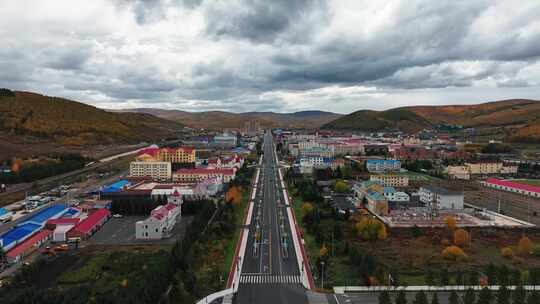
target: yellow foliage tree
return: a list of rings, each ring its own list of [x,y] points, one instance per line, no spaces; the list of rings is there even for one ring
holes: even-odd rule
[[[530,239],[525,235],[520,238],[518,245],[518,249],[521,254],[529,254],[532,250],[532,243]]]
[[[326,258],[328,255],[328,250],[325,244],[324,243],[320,249],[319,254],[319,256],[322,258]]]
[[[386,240],[388,236],[386,229],[386,226],[383,224],[381,224],[381,228],[380,226],[377,237],[380,240]]]
[[[506,258],[512,258],[514,255],[513,250],[509,247],[505,247],[501,249],[501,256],[505,257]]]
[[[308,202],[304,202],[302,205],[302,211],[303,215],[305,215],[311,213],[313,210],[313,206]]]
[[[445,248],[441,254],[444,259],[458,261],[467,259],[467,255],[466,254],[460,247],[452,245]]]
[[[387,238],[387,233],[385,225],[377,219],[367,216],[365,216],[355,225],[357,232],[362,239],[367,240],[374,240],[376,239],[383,240]]]
[[[462,247],[468,244],[469,240],[469,236],[468,232],[463,229],[458,229],[454,231],[454,244],[458,246]]]
[[[228,202],[232,202],[234,204],[239,204],[241,201],[241,192],[238,187],[234,186],[227,191],[227,192],[225,196],[225,200]]]
[[[457,226],[457,222],[454,216],[448,216],[445,218],[445,222],[447,226],[450,230],[455,230]]]
[[[20,171],[22,168],[23,164],[23,160],[19,158],[15,158],[12,160],[11,171],[12,171],[16,173]]]

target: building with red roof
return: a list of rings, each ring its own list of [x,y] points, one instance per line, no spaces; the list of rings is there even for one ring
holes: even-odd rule
[[[41,230],[32,236],[16,246],[10,250],[6,254],[6,258],[9,263],[15,263],[20,261],[26,256],[30,254],[45,243],[50,239],[52,235],[52,231],[48,230]]]
[[[104,208],[103,209],[99,209],[90,214],[89,216],[75,225],[72,229],[67,232],[67,239],[87,239],[97,231],[110,217],[110,211]]]
[[[504,191],[511,192],[532,197],[536,198],[540,198],[540,187],[535,186],[506,180],[501,180],[493,178],[490,178],[485,181],[481,182],[483,186],[494,189]]]
[[[181,217],[181,206],[183,202],[180,194],[176,189],[172,194],[168,196],[168,203],[165,205],[159,206],[152,210],[150,216],[146,219],[135,223],[135,234],[137,239],[160,239],[169,237],[174,227]]]

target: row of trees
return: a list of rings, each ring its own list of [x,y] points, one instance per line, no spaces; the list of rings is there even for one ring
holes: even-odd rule
[[[18,158],[12,160],[6,165],[10,165],[12,171],[8,173],[0,173],[0,183],[11,184],[26,182],[31,182],[40,179],[65,173],[83,168],[88,159],[78,154],[68,153],[70,154],[57,154],[48,156],[46,160],[35,162],[26,162]]]
[[[535,304],[540,303],[540,294],[536,291],[530,292],[527,296],[527,292],[521,287],[518,288],[512,291],[504,287],[495,292],[487,288],[484,288],[478,292],[471,289],[466,290],[463,294],[459,295],[455,290],[450,292],[447,299],[449,304],[488,304],[492,303],[503,304]],[[401,289],[395,297],[393,302],[389,291],[384,291],[379,294],[379,304],[405,304],[409,303],[416,304],[439,304],[440,302],[438,292],[433,292],[430,297],[423,291],[416,292],[413,301],[409,302],[405,292]]]

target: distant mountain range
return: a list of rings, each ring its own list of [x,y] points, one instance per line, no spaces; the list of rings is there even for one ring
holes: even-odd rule
[[[53,149],[57,146],[72,146],[126,144],[158,140],[165,137],[174,136],[183,124],[142,113],[113,113],[85,104],[70,100],[26,92],[11,91],[3,89],[0,93],[0,146],[4,147],[0,150],[0,158],[12,155],[36,155]]]
[[[422,106],[401,107],[384,111],[376,111],[360,110],[344,116],[321,126],[324,129],[352,130],[361,131],[374,131],[384,129],[398,129],[409,132],[413,132],[439,124],[450,124],[483,129],[495,128],[500,130],[508,140],[523,142],[540,142],[540,101],[523,99],[513,99],[470,105]]]
[[[245,127],[245,122],[254,121],[258,121],[263,126],[269,128],[281,127],[288,128],[317,128],[324,124],[339,118],[344,115],[329,112],[319,111],[305,111],[290,113],[260,112],[256,112],[234,113],[221,111],[189,112],[177,110],[165,110],[150,108],[134,108],[136,109],[109,110],[115,112],[130,112],[151,114],[156,116],[162,118],[182,123],[188,126],[196,128],[217,129],[241,129]]]

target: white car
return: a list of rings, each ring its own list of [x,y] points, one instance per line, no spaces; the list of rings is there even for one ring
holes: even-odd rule
[[[124,217],[120,214],[114,214],[113,217],[116,218],[121,218]]]

